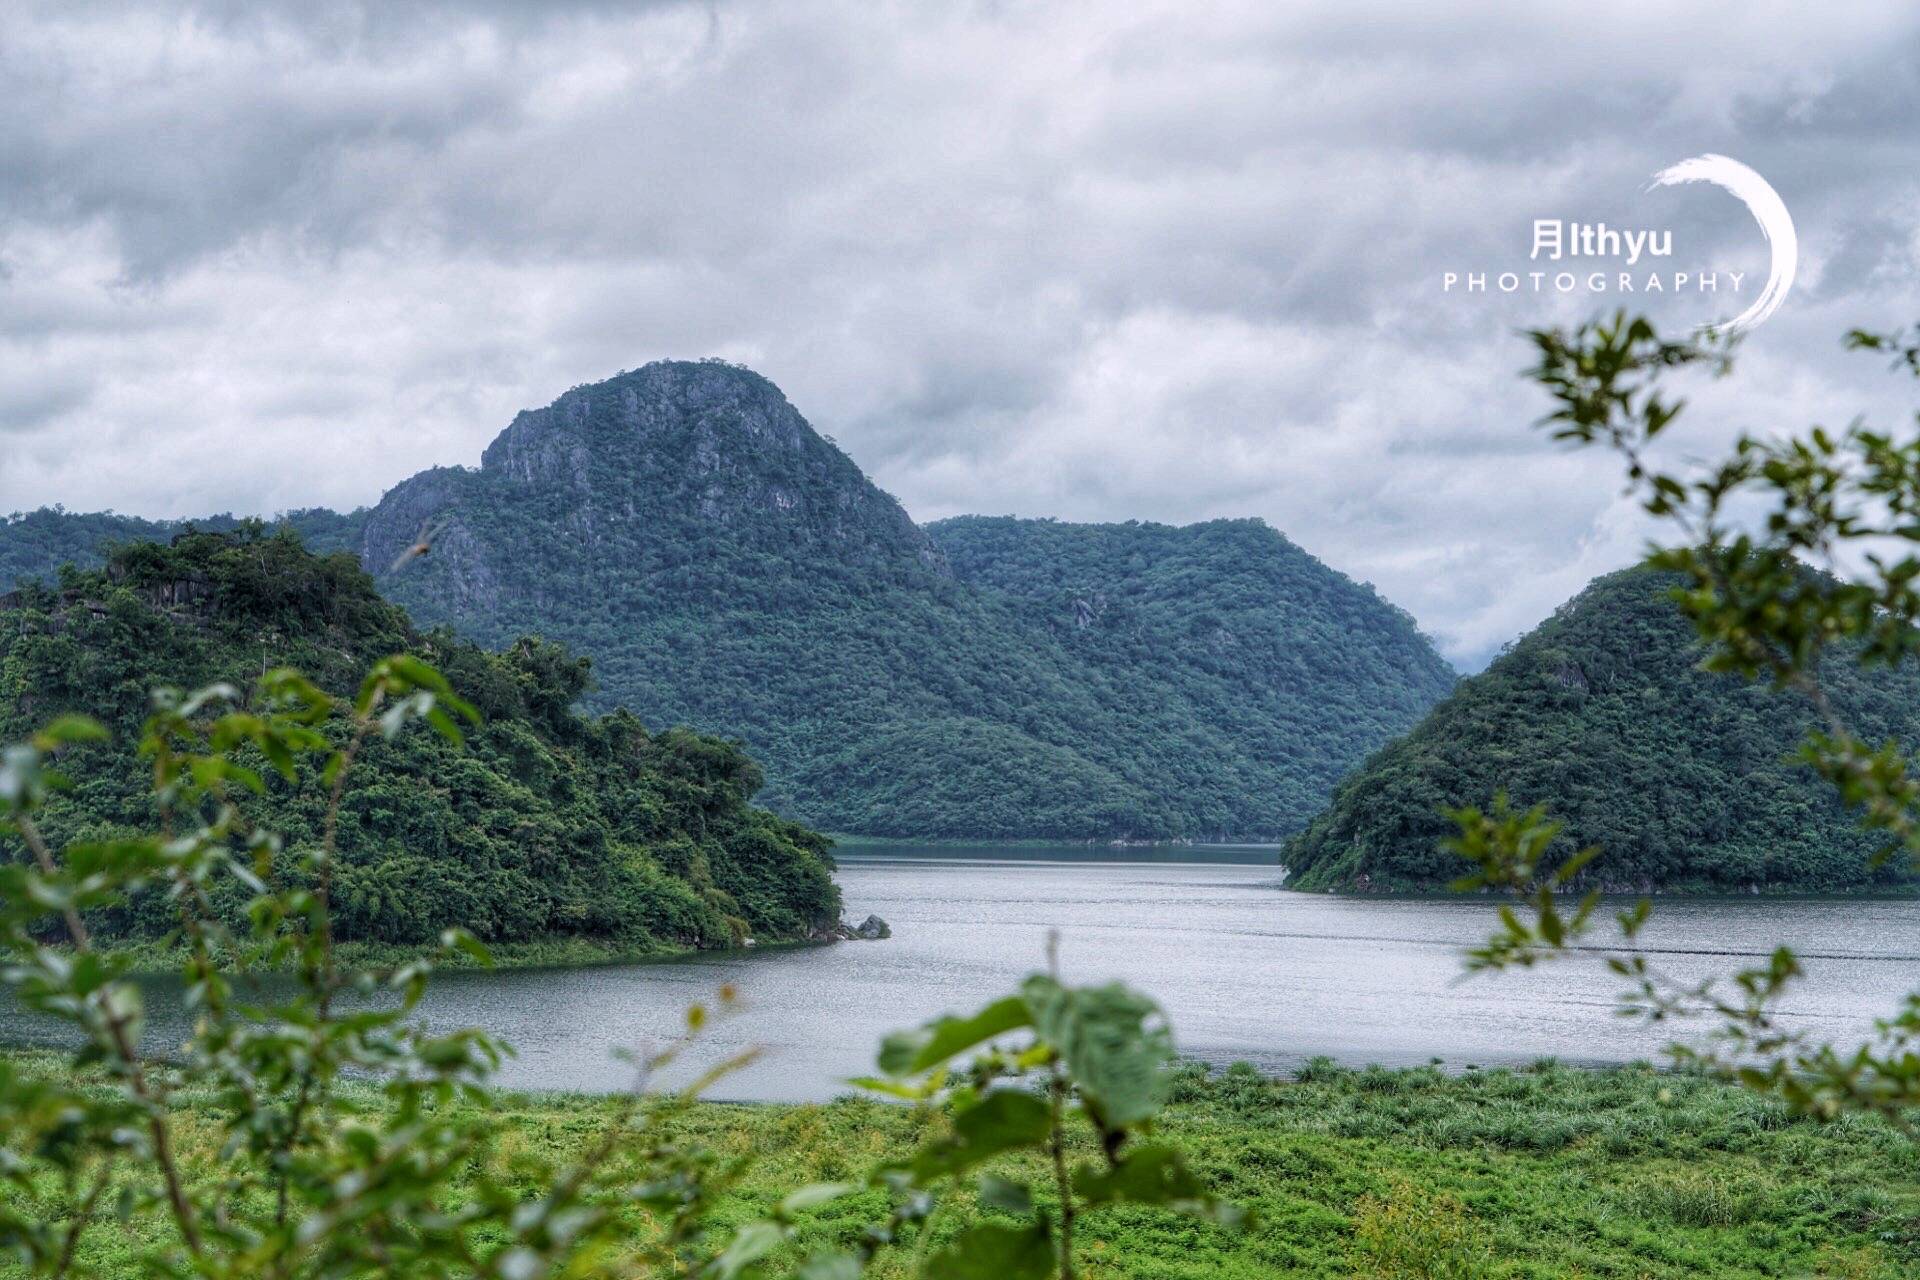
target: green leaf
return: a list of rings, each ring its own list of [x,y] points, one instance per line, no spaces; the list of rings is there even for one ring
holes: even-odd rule
[[[1171,1034],[1156,1003],[1121,984],[1075,989],[1065,987],[1049,976],[1034,974],[1022,986],[1037,1034],[1059,1052],[1074,1083],[1078,1085],[1093,1117],[1104,1129],[1120,1129],[1154,1116],[1165,1099],[1173,1053]]]
[[[277,735],[269,733],[261,737],[258,745],[272,767],[286,780],[290,782],[295,779],[295,767],[294,758],[284,739]]]
[[[396,654],[386,660],[386,664],[393,673],[412,685],[440,693],[450,693],[450,687],[442,674],[425,662],[409,654]]]
[[[1162,1144],[1131,1148],[1126,1156],[1104,1170],[1084,1165],[1072,1175],[1073,1190],[1091,1205],[1121,1202],[1167,1207],[1206,1218],[1226,1226],[1243,1226],[1246,1216],[1241,1208],[1216,1198],[1189,1168],[1179,1150]]]
[[[1555,882],[1564,885],[1570,881],[1589,863],[1600,854],[1601,848],[1597,845],[1591,845],[1576,853],[1555,872]]]
[[[892,1033],[883,1039],[878,1058],[878,1067],[885,1074],[899,1076],[918,1074],[942,1063],[959,1053],[1006,1033],[1031,1025],[1028,1002],[1020,997],[1006,997],[967,1017],[944,1016],[913,1030]]]
[[[916,1183],[926,1185],[944,1177],[967,1171],[1003,1152],[1041,1144],[1047,1140],[1052,1119],[1047,1104],[1034,1094],[1014,1089],[1000,1089],[955,1110],[951,1134],[928,1142],[910,1163]]]
[[[443,948],[463,952],[483,968],[493,968],[494,960],[490,951],[482,941],[464,928],[455,927],[445,930],[441,935],[440,941]]]
[[[780,1202],[779,1211],[782,1216],[789,1216],[830,1202],[860,1189],[859,1184],[842,1182],[808,1184],[788,1193]]]
[[[928,1096],[928,1091],[924,1086],[870,1076],[849,1078],[847,1083],[857,1088],[909,1101],[918,1101]]]
[[[1033,1203],[1030,1191],[1026,1185],[992,1173],[982,1174],[979,1183],[979,1200],[983,1207],[1002,1211],[1025,1217],[1033,1213]]]
[[[996,1224],[980,1224],[963,1231],[949,1246],[928,1258],[920,1273],[924,1280],[1048,1280],[1055,1272],[1055,1254],[1048,1224],[1044,1219],[1019,1227]]]
[[[795,1274],[794,1280],[860,1280],[862,1270],[858,1259],[852,1255],[844,1253],[816,1255],[808,1259]]]
[[[109,737],[108,730],[96,720],[78,714],[66,714],[57,717],[33,736],[33,745],[42,751],[52,751],[61,746],[77,743],[103,741]]]
[[[747,1223],[739,1228],[724,1250],[703,1269],[703,1274],[717,1280],[733,1280],[780,1245],[784,1239],[784,1233],[779,1224],[769,1221],[760,1220]]]
[[[451,717],[440,706],[428,704],[425,711],[425,717],[432,728],[445,740],[457,748],[464,746],[465,736]]]

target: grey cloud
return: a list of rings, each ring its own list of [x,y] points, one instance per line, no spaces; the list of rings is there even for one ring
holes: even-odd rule
[[[0,433],[26,432],[39,428],[82,406],[92,394],[94,380],[79,370],[9,369],[0,380]]]
[[[516,410],[654,357],[718,354],[757,366],[921,518],[977,509],[1100,519],[1259,515],[1409,608],[1464,661],[1475,662],[1596,573],[1630,559],[1644,534],[1601,460],[1569,456],[1527,430],[1541,406],[1513,376],[1527,356],[1515,330],[1592,311],[1591,299],[1442,296],[1442,270],[1524,261],[1534,216],[1671,226],[1688,254],[1753,270],[1761,250],[1747,218],[1720,192],[1640,190],[1659,166],[1710,149],[1747,159],[1780,188],[1801,227],[1804,284],[1751,346],[1749,376],[1703,397],[1684,442],[1701,450],[1743,425],[1892,409],[1894,390],[1863,387],[1835,341],[1846,324],[1906,319],[1915,260],[1915,19],[1882,5],[1751,24],[1744,4],[1610,6],[1604,21],[1495,2],[1438,8],[1240,3],[945,8],[834,3],[221,3],[33,7],[1,43],[0,223],[0,404],[20,403],[0,473],[0,508],[50,501],[155,514],[364,502],[420,466],[469,461]],[[77,440],[113,442],[113,459],[83,466]],[[1661,299],[1665,319],[1695,323],[1699,304]]]

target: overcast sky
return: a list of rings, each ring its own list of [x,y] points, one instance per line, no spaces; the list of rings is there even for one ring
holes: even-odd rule
[[[50,504],[168,516],[366,503],[423,466],[471,463],[515,411],[654,358],[720,355],[760,369],[920,520],[965,512],[1173,521],[1254,514],[1413,612],[1454,660],[1472,667],[1598,573],[1629,562],[1644,537],[1604,458],[1569,455],[1528,430],[1543,402],[1512,375],[1527,361],[1515,329],[1618,305],[1619,295],[1443,292],[1443,272],[1525,270],[1537,217],[1672,231],[1674,254],[1640,269],[1745,272],[1744,293],[1656,299],[1670,324],[1721,319],[1751,300],[1767,271],[1767,246],[1735,198],[1707,186],[1643,190],[1656,169],[1706,151],[1742,159],[1776,187],[1799,228],[1800,278],[1781,311],[1753,335],[1739,379],[1701,389],[1681,446],[1706,451],[1733,429],[1895,413],[1901,386],[1837,345],[1844,328],[1920,316],[1920,23],[1898,4],[1590,6],[1529,5],[1025,4],[353,4],[8,5],[0,36],[0,511]]]

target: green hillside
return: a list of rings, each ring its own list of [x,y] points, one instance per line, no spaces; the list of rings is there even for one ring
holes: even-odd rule
[[[154,828],[149,768],[132,750],[155,682],[194,687],[222,679],[244,688],[267,667],[296,666],[330,691],[350,693],[371,661],[393,652],[413,651],[437,666],[485,718],[460,751],[426,733],[370,742],[343,812],[335,903],[341,937],[370,942],[419,944],[458,924],[495,943],[589,940],[627,951],[728,944],[742,937],[799,937],[838,920],[838,898],[824,839],[750,805],[760,771],[735,745],[677,730],[653,734],[629,713],[588,720],[571,709],[588,686],[589,666],[552,643],[522,639],[493,654],[443,632],[422,635],[400,608],[383,600],[351,554],[314,555],[290,533],[257,525],[121,547],[101,569],[68,574],[59,588],[30,587],[7,598],[0,612],[0,736],[15,741],[63,711],[89,714],[111,726],[115,739],[69,762],[79,787],[55,802],[46,823],[59,839]],[[295,787],[273,780],[252,816],[296,847],[316,843],[325,796],[313,778]],[[171,907],[156,894],[102,924],[123,938],[163,934],[175,923]]]
[[[1520,805],[1541,804],[1565,824],[1563,853],[1597,842],[1604,849],[1587,878],[1608,888],[1723,891],[1860,889],[1892,880],[1897,871],[1869,867],[1877,843],[1844,812],[1829,786],[1791,757],[1814,718],[1800,695],[1701,670],[1693,630],[1666,594],[1677,579],[1635,568],[1598,579],[1478,675],[1465,680],[1411,732],[1384,749],[1342,782],[1332,804],[1282,852],[1294,886],[1313,889],[1432,889],[1459,878],[1466,865],[1437,846],[1450,829],[1441,807],[1484,806],[1502,788]],[[1870,741],[1920,739],[1920,673],[1835,663],[1822,681],[1849,724]]]
[[[927,530],[960,578],[1011,597],[1078,665],[1117,686],[1140,681],[1174,693],[1217,745],[1205,771],[1181,772],[1179,783],[1211,805],[1200,832],[1225,835],[1261,829],[1235,798],[1256,795],[1289,815],[1313,810],[1359,756],[1417,718],[1450,689],[1456,677],[1406,615],[1365,586],[1329,569],[1260,520],[1221,520],[1181,527],[1150,523],[1082,524],[1008,518],[961,517],[932,524]]]

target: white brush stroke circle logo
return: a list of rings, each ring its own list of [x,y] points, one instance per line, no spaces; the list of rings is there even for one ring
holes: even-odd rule
[[[1765,288],[1749,307],[1725,324],[1702,326],[1731,334],[1749,331],[1770,317],[1780,306],[1796,278],[1798,250],[1795,226],[1781,198],[1764,178],[1748,166],[1727,156],[1709,153],[1684,160],[1655,174],[1647,189],[1693,182],[1706,182],[1718,186],[1742,201],[1756,220],[1771,249],[1770,270]]]

